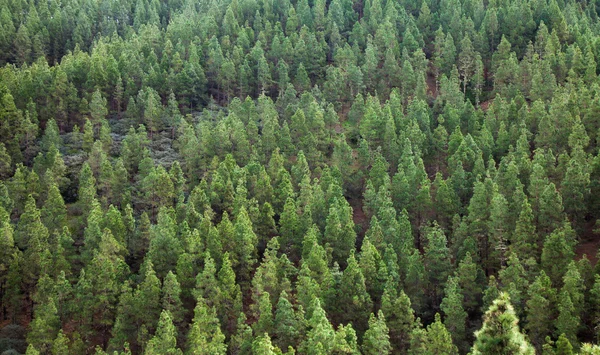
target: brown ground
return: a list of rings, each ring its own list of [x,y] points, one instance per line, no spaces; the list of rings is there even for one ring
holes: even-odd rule
[[[346,103],[348,104],[343,104],[341,108],[338,113],[339,119],[340,122],[344,122],[347,118],[349,112],[350,112],[352,105],[351,103]]]
[[[369,226],[369,221],[366,215],[362,209],[362,205],[363,203],[362,199],[352,198],[353,199],[347,199],[353,210],[353,220],[356,226],[359,226],[357,238],[360,243],[362,243],[362,240]]]
[[[480,103],[480,106],[483,111],[487,111],[489,107],[493,101],[493,99],[489,99],[489,100],[484,101]]]
[[[579,260],[583,258],[585,254],[590,261],[592,265],[596,265],[597,261],[598,261],[597,254],[600,244],[600,238],[589,241],[584,241],[579,244],[576,249],[576,260]]]
[[[598,261],[597,253],[600,247],[600,235],[594,231],[595,227],[595,221],[590,221],[585,227],[584,231],[579,244],[576,249],[576,260],[579,260],[583,258],[585,254],[590,261],[594,266]]]
[[[436,82],[434,76],[430,73],[428,73],[426,78],[426,82],[428,89],[428,94],[434,98],[434,99],[437,98],[438,94],[438,90],[436,84]]]

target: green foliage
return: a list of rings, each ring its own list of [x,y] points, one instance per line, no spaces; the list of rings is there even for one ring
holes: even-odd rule
[[[501,293],[486,312],[484,317],[484,321],[481,329],[475,333],[476,340],[471,351],[472,355],[481,354],[504,354],[508,353],[515,354],[535,354],[534,349],[527,341],[525,337],[520,331],[518,325],[518,319],[506,293]]]
[[[597,3],[568,1],[366,1],[332,0],[203,2],[131,0],[108,4],[78,0],[63,2],[0,0],[0,314],[5,321],[31,325],[18,339],[31,342],[27,353],[115,353],[348,354],[369,353],[446,354],[467,353],[480,322],[473,353],[533,353],[514,323],[520,316],[534,349],[542,354],[598,352],[593,346],[579,344],[600,334],[600,286],[590,261],[577,255],[596,239],[594,221],[600,220],[599,104]],[[0,353],[15,339],[0,333]],[[512,312],[504,294],[515,304]]]
[[[220,325],[214,309],[215,308],[207,306],[206,301],[202,298],[200,298],[195,308],[193,321],[187,337],[188,354],[225,354],[227,347],[224,342],[225,338],[220,329]]]
[[[160,316],[156,333],[152,339],[151,338],[146,347],[145,354],[167,354],[171,355],[182,354],[184,353],[176,347],[176,330],[174,326],[169,311],[163,310]]]
[[[379,311],[376,318],[372,313],[369,319],[369,328],[365,333],[363,339],[362,350],[363,354],[389,354],[391,351],[391,345],[389,339],[388,328],[386,325],[385,319],[382,311]]]

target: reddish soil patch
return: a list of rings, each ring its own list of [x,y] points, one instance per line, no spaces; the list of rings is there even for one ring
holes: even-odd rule
[[[27,328],[31,320],[30,316],[32,313],[31,308],[31,304],[28,300],[22,299],[20,310],[18,312],[14,323]],[[11,319],[1,320],[0,318],[0,329],[8,325],[13,323]]]
[[[585,254],[593,266],[597,264],[598,260],[597,254],[600,247],[600,235],[594,232],[595,226],[595,221],[590,221],[585,227],[581,237],[580,243],[576,246],[576,260],[582,259]]]
[[[576,249],[576,260],[579,260],[583,258],[585,254],[590,261],[592,265],[596,265],[597,261],[598,261],[597,254],[600,244],[600,239],[596,240],[583,242],[578,245]]]
[[[344,122],[347,118],[349,112],[350,112],[352,105],[351,103],[346,103],[345,105],[344,103],[338,113],[339,119],[340,122]]]
[[[487,111],[488,110],[490,105],[493,103],[493,99],[490,99],[480,103],[480,107],[483,111]]]
[[[428,89],[428,94],[434,98],[434,99],[437,98],[438,94],[438,89],[436,83],[435,77],[432,74],[428,73],[426,78],[426,82]]]
[[[348,201],[351,206],[353,210],[353,220],[356,226],[360,226],[358,235],[358,239],[361,240],[364,236],[368,227],[369,222],[367,217],[362,208],[363,203],[361,199],[352,198],[354,199],[348,199]]]

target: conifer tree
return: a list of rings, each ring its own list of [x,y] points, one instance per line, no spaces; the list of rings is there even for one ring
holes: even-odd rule
[[[253,337],[251,328],[246,322],[246,316],[242,311],[239,316],[237,321],[236,334],[232,336],[230,341],[229,348],[232,352],[236,352],[240,354],[251,354]]]
[[[576,310],[569,294],[565,289],[560,294],[557,308],[559,312],[555,322],[555,335],[564,335],[569,342],[573,344],[577,344],[577,334],[580,323],[580,318]]]
[[[357,262],[352,252],[347,263],[347,267],[343,272],[339,287],[339,296],[337,300],[338,313],[340,316],[341,323],[345,323],[352,322],[353,326],[357,331],[362,332],[367,329],[367,315],[371,313],[373,304],[371,299],[366,289],[365,279]]]
[[[356,234],[354,230],[354,224],[351,217],[350,212],[351,207],[335,198],[334,201],[330,204],[329,213],[327,216],[326,224],[323,241],[328,244],[331,249],[332,247],[333,260],[337,262],[341,265],[345,264],[346,260],[354,248],[356,238]]]
[[[273,330],[273,318],[272,305],[270,300],[269,293],[263,292],[258,299],[258,303],[257,307],[258,311],[258,318],[254,326],[254,331],[256,335],[267,333],[271,333]]]
[[[436,313],[434,322],[428,326],[426,330],[417,327],[413,332],[411,342],[410,354],[435,354],[454,355],[458,354],[458,349],[453,343],[451,335],[442,323],[440,315]]]
[[[390,343],[388,327],[387,327],[384,316],[381,310],[377,313],[377,317],[371,313],[369,320],[369,328],[365,333],[363,338],[362,351],[363,354],[390,354],[392,348]]]
[[[540,247],[540,241],[537,235],[533,218],[532,208],[527,199],[525,199],[521,207],[521,211],[518,219],[516,223],[516,227],[512,237],[510,250],[520,256],[524,261],[531,258],[538,259]]]
[[[61,230],[66,223],[67,213],[64,201],[57,185],[53,183],[49,186],[48,195],[41,212],[41,217],[44,224],[50,232]]]
[[[257,355],[275,355],[282,352],[280,350],[275,348],[272,344],[271,339],[267,332],[262,335],[257,336],[252,345],[252,354]]]
[[[546,236],[559,227],[564,220],[563,207],[563,199],[553,183],[550,183],[543,191],[540,197],[539,208],[538,222],[541,232]]]
[[[221,267],[217,275],[217,280],[220,291],[217,307],[217,313],[223,327],[231,334],[235,326],[235,322],[242,309],[242,296],[240,286],[236,283],[235,276],[229,257],[229,253],[224,253]]]
[[[284,289],[280,295],[275,314],[273,327],[276,338],[275,342],[281,349],[285,349],[289,346],[296,348],[303,337],[306,330],[306,322],[302,310],[295,311],[292,304],[288,299],[287,293]]]
[[[475,333],[475,342],[471,350],[471,354],[475,355],[482,354],[535,354],[534,349],[527,341],[525,337],[520,331],[518,325],[518,319],[515,314],[507,293],[501,293],[486,312],[484,317],[484,321],[480,330]]]
[[[581,317],[584,310],[584,298],[586,287],[584,282],[575,262],[576,261],[571,261],[568,266],[563,277],[563,282],[561,292],[567,292],[573,303],[575,315]]]
[[[447,244],[447,240],[442,230],[436,225],[427,232],[425,237],[427,241],[425,248],[424,260],[429,282],[433,292],[433,297],[437,303],[437,298],[441,298],[442,292],[451,269],[450,253]]]
[[[219,322],[215,312],[214,307],[208,307],[204,298],[199,298],[194,313],[194,317],[187,338],[187,342],[188,354],[203,355],[207,355],[211,354],[222,355],[226,353],[227,347],[224,342],[225,338],[221,331]]]
[[[163,310],[160,316],[160,319],[158,323],[158,327],[154,336],[147,344],[144,354],[151,355],[157,354],[174,355],[182,354],[184,353],[178,348],[176,344],[177,332],[170,315],[169,311]]]
[[[330,350],[332,345],[334,344],[335,332],[324,311],[321,307],[319,298],[315,298],[311,308],[313,309],[312,316],[309,321],[309,329],[306,338],[301,347],[304,352],[317,354],[326,353]]]
[[[248,213],[245,207],[242,207],[234,225],[233,238],[235,245],[234,249],[231,251],[233,256],[233,265],[237,270],[236,275],[242,280],[249,281],[251,270],[256,261],[256,251],[257,237],[252,228],[252,223],[249,218]]]
[[[69,341],[67,337],[65,335],[62,329],[61,329],[58,334],[52,345],[52,347],[51,351],[52,355],[56,355],[68,353],[69,349]]]
[[[558,355],[572,355],[573,353],[573,348],[571,344],[567,338],[564,333],[559,336],[559,337],[556,343],[556,352],[554,352]]]
[[[171,209],[165,208],[161,208],[158,214],[157,224],[153,226],[150,232],[150,240],[147,255],[152,262],[158,278],[164,278],[169,271],[175,269],[178,257],[182,253],[183,249],[181,241],[177,236],[176,223],[171,216]]]
[[[560,285],[564,274],[570,261],[573,259],[574,253],[573,247],[574,245],[574,233],[568,222],[565,222],[564,226],[551,233],[545,240],[541,258],[541,264],[543,271],[544,269],[554,285]]]
[[[96,180],[93,175],[90,165],[86,162],[82,166],[79,177],[79,187],[78,192],[79,202],[83,211],[83,219],[87,218],[87,214],[91,211],[94,201],[97,195],[96,186]]]
[[[453,336],[454,343],[461,349],[465,349],[466,339],[466,326],[467,314],[463,308],[463,300],[462,291],[455,277],[450,277],[446,286],[445,295],[440,305],[441,310],[445,313],[444,325]]]
[[[33,323],[30,325],[31,330],[27,337],[28,343],[43,352],[49,352],[60,329],[60,320],[57,313],[57,310],[54,299],[50,298],[42,304],[38,305],[34,313]]]
[[[411,306],[411,302],[407,295],[402,290],[397,297],[396,292],[391,283],[387,283],[382,298],[381,311],[385,314],[389,314],[386,318],[386,323],[389,329],[390,341],[395,352],[402,352],[407,350],[410,342],[410,335],[415,325],[414,312]]]
[[[536,349],[541,349],[547,336],[552,332],[552,319],[554,312],[554,305],[556,301],[556,291],[552,287],[550,279],[542,270],[540,274],[534,281],[528,291],[528,299],[526,303],[526,323],[525,327],[528,331],[528,335]]]
[[[208,254],[204,260],[204,267],[201,273],[196,276],[196,284],[193,293],[195,298],[198,299],[202,298],[208,306],[214,306],[217,304],[220,297],[220,288],[216,278],[216,267],[213,259]]]

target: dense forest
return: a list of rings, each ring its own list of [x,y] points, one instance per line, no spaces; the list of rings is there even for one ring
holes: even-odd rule
[[[600,0],[0,0],[0,354],[266,355],[275,354],[545,355],[600,354],[600,303],[600,264],[596,265],[600,234],[600,25]]]

